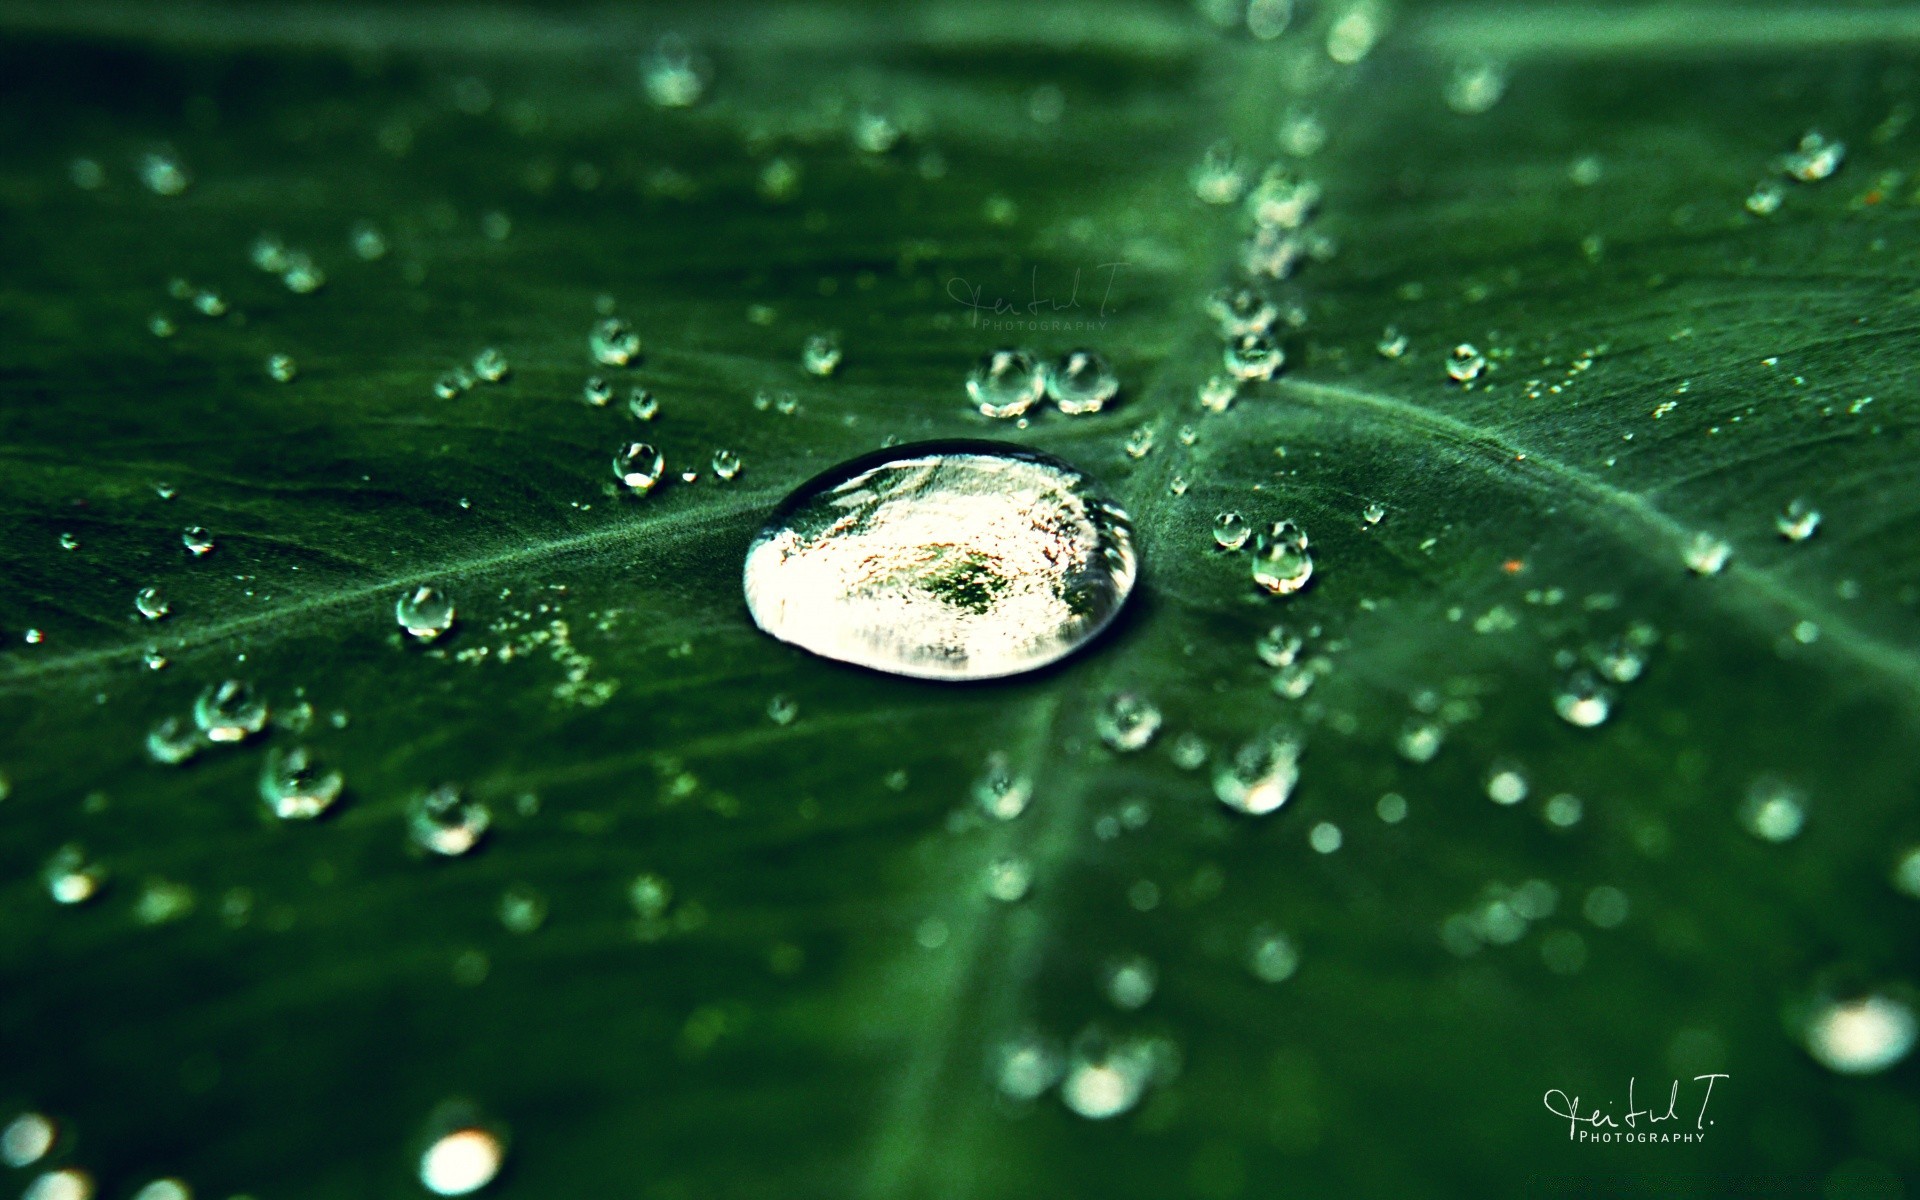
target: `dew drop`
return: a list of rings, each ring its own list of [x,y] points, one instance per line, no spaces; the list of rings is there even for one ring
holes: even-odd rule
[[[1776,527],[1781,537],[1791,542],[1802,542],[1814,535],[1822,520],[1822,514],[1803,499],[1796,499],[1788,503],[1776,519]]]
[[[297,365],[291,357],[285,354],[277,353],[268,356],[265,363],[266,374],[276,382],[285,383],[290,382],[297,376]]]
[[[630,391],[627,403],[629,413],[638,420],[651,421],[659,414],[659,403],[652,393],[643,387],[636,386]]]
[[[22,1192],[21,1200],[91,1200],[95,1193],[93,1180],[86,1171],[73,1167],[66,1167],[40,1174],[33,1179]]]
[[[1155,427],[1150,424],[1142,424],[1134,429],[1129,435],[1123,446],[1124,451],[1130,458],[1141,459],[1151,452],[1156,443],[1157,437]]]
[[[49,860],[42,871],[42,878],[50,896],[58,904],[71,906],[87,902],[98,894],[106,879],[106,871],[102,866],[89,860],[83,848],[76,843],[62,846]]]
[[[1096,731],[1104,743],[1118,752],[1133,752],[1145,748],[1159,731],[1163,719],[1160,710],[1150,701],[1136,693],[1123,691],[1110,696],[1098,710],[1095,720]]]
[[[632,442],[626,445],[613,459],[614,473],[619,482],[635,496],[645,496],[658,484],[665,471],[664,456],[649,443]]]
[[[1206,301],[1206,311],[1216,322],[1223,338],[1235,338],[1246,334],[1267,332],[1279,315],[1278,307],[1264,292],[1252,287],[1222,288],[1211,294]]]
[[[1488,364],[1485,356],[1472,344],[1462,343],[1455,346],[1450,353],[1446,366],[1447,375],[1454,382],[1464,384],[1474,381],[1482,374]]]
[[[688,107],[698,102],[705,93],[711,74],[711,66],[704,56],[697,54],[679,36],[669,35],[662,38],[641,63],[642,80],[649,99],[659,107],[676,108]]]
[[[1383,505],[1377,502],[1368,504],[1362,511],[1362,519],[1369,526],[1377,525],[1383,520],[1387,510]]]
[[[1254,583],[1270,595],[1281,596],[1293,594],[1306,587],[1312,576],[1314,565],[1311,553],[1305,548],[1303,536],[1298,542],[1284,536],[1262,535],[1251,558],[1251,575]]]
[[[1261,661],[1272,668],[1285,667],[1294,664],[1304,647],[1304,640],[1300,635],[1284,625],[1276,624],[1268,629],[1255,643],[1256,652]]]
[[[181,536],[183,546],[194,558],[202,557],[212,552],[215,548],[215,542],[204,528],[197,526],[185,528]]]
[[[456,786],[448,783],[418,796],[409,804],[408,831],[413,842],[422,849],[437,855],[455,857],[467,854],[481,842],[491,823],[491,812],[484,803],[465,799]]]
[[[1219,206],[1232,204],[1240,198],[1247,184],[1246,168],[1231,144],[1223,141],[1210,145],[1190,175],[1190,182],[1196,196],[1204,203]]]
[[[1087,1119],[1100,1120],[1118,1116],[1132,1109],[1139,1101],[1152,1075],[1153,1061],[1150,1049],[1143,1043],[1131,1041],[1113,1042],[1099,1035],[1084,1035],[1076,1041],[1061,1086],[1061,1099],[1072,1112]]]
[[[146,747],[150,757],[155,761],[164,765],[177,765],[192,759],[208,742],[196,725],[177,715],[161,718],[150,730],[146,739]]]
[[[26,1112],[17,1116],[0,1131],[0,1162],[11,1168],[18,1169],[32,1165],[40,1160],[52,1149],[58,1131],[52,1120],[38,1112]]]
[[[1768,775],[1754,779],[1749,786],[1739,810],[1740,823],[1754,836],[1768,842],[1781,843],[1791,840],[1801,832],[1806,820],[1806,798],[1804,793],[1783,779]]]
[[[1520,768],[1511,764],[1498,764],[1487,774],[1486,789],[1488,797],[1496,803],[1505,806],[1516,805],[1526,798],[1530,790],[1528,781]]]
[[[1197,398],[1202,408],[1213,413],[1223,413],[1229,409],[1237,396],[1239,382],[1234,377],[1223,375],[1213,375],[1197,389]]]
[[[1880,993],[1823,1005],[1810,1020],[1805,1034],[1808,1051],[1823,1065],[1840,1074],[1863,1075],[1880,1072],[1905,1059],[1916,1041],[1916,1021],[1914,1011],[1908,1004]]]
[[[312,820],[324,814],[334,803],[342,790],[343,776],[338,770],[322,769],[306,747],[275,748],[268,752],[260,782],[261,797],[273,815],[283,820]]]
[[[1284,364],[1285,354],[1272,336],[1264,332],[1241,334],[1229,340],[1223,350],[1223,364],[1228,373],[1239,381],[1269,380]]]
[[[1573,672],[1565,679],[1553,697],[1554,711],[1564,720],[1577,727],[1586,728],[1596,727],[1608,719],[1612,709],[1613,691],[1593,673],[1583,669]]]
[[[1231,809],[1253,815],[1272,813],[1286,803],[1298,779],[1298,764],[1301,748],[1297,740],[1283,733],[1271,732],[1253,739],[1241,747],[1230,762],[1223,762],[1215,768],[1213,783],[1215,796]]]
[[[1684,548],[1683,558],[1688,569],[1701,576],[1710,576],[1718,574],[1724,569],[1732,554],[1732,546],[1727,542],[1705,531],[1695,532]]]
[[[802,351],[802,366],[810,374],[823,377],[832,375],[842,363],[843,351],[839,338],[830,332],[808,336]]]
[[[1044,391],[1062,413],[1069,415],[1085,415],[1100,412],[1119,390],[1119,380],[1102,355],[1086,350],[1076,350],[1064,355],[1046,374]]]
[[[269,708],[248,683],[231,679],[209,687],[197,698],[193,712],[195,724],[209,741],[220,743],[238,742],[257,733],[265,726]]]
[[[1023,350],[999,349],[984,356],[969,373],[965,381],[967,393],[982,415],[997,419],[1010,419],[1024,415],[1045,392],[1047,382],[1045,369]]]
[[[408,635],[420,642],[431,642],[451,629],[456,614],[453,602],[446,594],[429,585],[419,585],[403,594],[395,603],[395,621]]]
[[[140,616],[150,621],[158,621],[169,615],[171,608],[169,600],[157,586],[148,586],[140,590],[135,597],[135,607]]]
[[[742,460],[736,452],[722,448],[714,451],[710,463],[714,476],[723,481],[730,481],[738,476],[742,467]]]
[[[502,351],[494,347],[488,347],[481,350],[475,357],[472,364],[472,372],[478,380],[495,384],[505,379],[511,371],[510,363]]]
[[[606,366],[628,366],[641,351],[641,338],[622,318],[608,316],[597,322],[588,335],[589,351],[594,362]]]
[[[1405,355],[1410,345],[1409,338],[1395,326],[1387,326],[1376,344],[1376,350],[1381,357],[1391,360],[1399,359]]]
[[[419,1181],[427,1191],[439,1196],[461,1196],[477,1191],[493,1181],[500,1171],[504,1157],[504,1147],[499,1138],[484,1129],[468,1127],[448,1132],[434,1141],[421,1156],[418,1171]]]
[[[989,755],[981,774],[975,779],[971,790],[974,801],[988,816],[998,820],[1009,820],[1023,813],[1031,797],[1031,780],[1014,770],[1007,755],[997,751]]]
[[[1267,927],[1263,926],[1255,929],[1249,941],[1247,956],[1248,967],[1256,978],[1266,983],[1279,983],[1291,978],[1297,971],[1299,963],[1298,951],[1290,939],[1284,935]]]
[[[1238,512],[1227,511],[1217,515],[1214,522],[1213,534],[1216,544],[1222,549],[1228,551],[1236,551],[1244,547],[1253,532],[1249,522]]]
[[[895,448],[850,461],[803,485],[787,498],[755,539],[745,563],[744,586],[752,618],[768,634],[828,658],[902,675],[935,679],[982,679],[1018,674],[1058,660],[1089,642],[1113,619],[1132,589],[1136,565],[1127,515],[1099,496],[1085,475],[1060,460],[1008,446],[975,442],[945,442]]]
[[[1645,668],[1646,654],[1641,645],[1631,637],[1620,636],[1602,645],[1591,648],[1588,655],[1600,675],[1611,681],[1623,683],[1637,679]]]
[[[1799,182],[1817,182],[1831,177],[1843,162],[1846,152],[1845,144],[1836,140],[1830,140],[1818,131],[1810,131],[1801,138],[1795,150],[1786,155],[1781,162],[1782,169],[1788,175]]]

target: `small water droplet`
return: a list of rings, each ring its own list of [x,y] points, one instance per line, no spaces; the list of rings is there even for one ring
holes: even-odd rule
[[[1213,783],[1215,795],[1224,804],[1240,812],[1256,815],[1271,813],[1286,803],[1298,779],[1298,763],[1302,747],[1296,739],[1281,732],[1271,732],[1255,738],[1241,747],[1231,761],[1219,764],[1214,772]]]
[[[162,313],[154,313],[148,318],[147,327],[150,334],[157,338],[171,338],[177,331],[174,322],[166,315]]]
[[[1256,287],[1222,288],[1209,296],[1205,305],[1207,313],[1217,322],[1222,338],[1235,338],[1246,334],[1267,332],[1279,315],[1278,307],[1267,294]]]
[[[281,820],[309,820],[317,818],[331,808],[342,790],[344,776],[337,770],[324,769],[314,760],[308,748],[296,746],[286,750],[276,746],[267,755],[260,781],[260,795],[270,811]]]
[[[1284,625],[1276,624],[1262,634],[1255,644],[1256,652],[1261,661],[1270,667],[1283,667],[1291,665],[1296,661],[1304,647],[1304,637]]]
[[[500,382],[507,377],[511,369],[510,363],[503,352],[495,347],[486,347],[476,354],[472,364],[472,372],[478,380],[491,383]]]
[[[1023,813],[1031,797],[1031,779],[1013,769],[1007,755],[997,751],[989,755],[982,772],[974,781],[971,791],[976,804],[990,817],[1000,820],[1009,820]]]
[[[1261,230],[1295,230],[1304,225],[1321,199],[1322,189],[1317,182],[1299,177],[1284,167],[1277,165],[1268,168],[1247,198],[1246,208],[1249,215]]]
[[[855,117],[852,126],[852,139],[855,147],[866,153],[877,155],[889,153],[899,141],[901,132],[897,124],[886,114],[863,108]]]
[[[1822,520],[1822,514],[1805,500],[1797,498],[1788,503],[1776,519],[1776,527],[1781,537],[1792,542],[1802,542],[1814,535]]]
[[[395,604],[395,621],[408,635],[420,642],[431,642],[450,630],[455,618],[455,607],[450,597],[430,585],[419,585],[402,594]]]
[[[768,703],[767,710],[768,718],[778,725],[790,725],[799,714],[799,705],[792,697],[782,694],[776,694]]]
[[[1309,845],[1316,852],[1324,855],[1337,852],[1344,843],[1344,835],[1338,826],[1330,822],[1319,822],[1313,826],[1309,834]]]
[[[1017,902],[1026,896],[1032,886],[1033,872],[1031,864],[1026,860],[1017,856],[1005,856],[991,861],[986,868],[984,886],[989,897],[1005,903]]]
[[[1123,446],[1125,452],[1130,458],[1141,459],[1151,452],[1156,443],[1157,434],[1154,426],[1150,424],[1142,424],[1134,429],[1129,435]]]
[[[1548,798],[1543,810],[1544,819],[1552,826],[1563,829],[1570,828],[1579,823],[1583,816],[1584,806],[1579,797],[1564,792]]]
[[[498,907],[498,916],[504,928],[513,933],[524,935],[537,931],[545,921],[549,910],[548,900],[540,891],[528,884],[516,883],[508,887],[501,896]]]
[[[1219,206],[1231,204],[1238,200],[1244,191],[1247,181],[1245,166],[1230,143],[1222,141],[1209,146],[1201,160],[1192,170],[1189,177],[1195,195],[1204,203]]]
[[[749,609],[763,631],[828,658],[924,679],[983,679],[1021,673],[1055,661],[1090,641],[1116,614],[1132,588],[1136,566],[1127,516],[1098,496],[1083,473],[1053,458],[992,443],[959,442],[902,447],[855,459],[803,485],[782,504],[748,550],[744,582]]]
[[[491,823],[491,812],[485,804],[466,799],[455,785],[446,784],[415,797],[409,806],[408,831],[413,842],[421,848],[434,854],[450,857],[466,855],[481,842]]]
[[[1688,569],[1701,576],[1711,576],[1722,572],[1734,551],[1729,543],[1705,531],[1695,532],[1684,548],[1683,558]]]
[[[451,400],[460,396],[472,386],[472,377],[463,369],[454,369],[446,372],[437,378],[433,386],[435,396],[443,400]]]
[[[1223,364],[1228,373],[1236,379],[1244,381],[1269,380],[1284,364],[1285,354],[1272,336],[1264,332],[1239,334],[1227,342],[1223,350]]]
[[[1230,376],[1224,375],[1213,375],[1197,389],[1197,399],[1201,406],[1209,412],[1223,413],[1229,409],[1237,396],[1239,381]]]
[[[502,1167],[505,1150],[499,1138],[489,1131],[476,1127],[465,1127],[450,1131],[434,1140],[422,1155],[418,1169],[419,1182],[428,1192],[442,1196],[462,1196],[478,1191],[493,1181]]]
[[[1455,346],[1450,353],[1446,366],[1447,375],[1454,382],[1464,384],[1472,382],[1480,376],[1487,366],[1487,358],[1471,343],[1462,343]]]
[[[204,528],[197,526],[185,528],[182,534],[182,544],[193,557],[202,557],[215,550],[215,542]]]
[[[638,333],[620,317],[608,316],[597,322],[590,331],[588,340],[590,353],[594,362],[606,366],[627,366],[639,355],[642,343]]]
[[[1553,697],[1554,711],[1566,721],[1576,727],[1587,728],[1598,726],[1610,716],[1614,693],[1592,672],[1583,669],[1574,671],[1564,681]]]
[[[1777,844],[1791,840],[1801,832],[1806,820],[1806,795],[1787,781],[1774,776],[1762,775],[1751,782],[1739,810],[1740,823],[1755,837]]]
[[[823,377],[832,375],[841,364],[843,352],[838,336],[830,333],[812,334],[805,342],[802,353],[802,366],[810,374]]]
[[[183,1181],[176,1178],[163,1178],[150,1181],[133,1194],[132,1200],[192,1200],[191,1190]]]
[[[250,684],[230,679],[205,689],[197,699],[193,711],[195,724],[209,741],[220,743],[238,742],[259,732],[265,726],[269,707],[256,694]]]
[[[1123,691],[1112,695],[1100,707],[1095,720],[1096,732],[1109,747],[1119,752],[1135,752],[1148,745],[1162,726],[1162,713],[1152,702],[1136,693]]]
[[[732,450],[722,448],[715,451],[712,456],[710,465],[715,476],[722,481],[729,481],[737,477],[743,465],[740,456]]]
[[[1065,355],[1046,373],[1045,390],[1060,412],[1069,415],[1085,415],[1100,412],[1119,390],[1118,377],[1103,357],[1089,350],[1075,350]]]
[[[1530,790],[1527,778],[1517,765],[1502,763],[1494,766],[1487,775],[1486,790],[1489,798],[1499,805],[1517,805],[1526,798]]]
[[[1832,1071],[1848,1075],[1866,1075],[1886,1070],[1906,1057],[1915,1043],[1917,1023],[1913,1008],[1905,1002],[1879,993],[1824,1004],[1813,1014],[1806,1031],[1806,1044],[1813,1057]]]
[[[1105,967],[1103,985],[1106,996],[1116,1007],[1126,1011],[1135,1011],[1143,1007],[1151,1000],[1158,983],[1158,971],[1152,961],[1140,955],[1128,955],[1108,963]]]
[[[1378,525],[1386,514],[1386,507],[1379,503],[1375,502],[1368,504],[1361,513],[1364,522],[1369,526]]]
[[[615,391],[613,385],[603,378],[596,376],[585,379],[582,389],[582,401],[592,407],[605,407],[612,401]]]
[[[1251,575],[1254,583],[1270,595],[1281,596],[1293,594],[1306,587],[1312,577],[1314,566],[1312,556],[1303,546],[1283,537],[1262,536],[1251,557]]]
[[[1220,513],[1214,518],[1213,537],[1218,547],[1227,551],[1238,551],[1246,544],[1252,534],[1252,525],[1238,512],[1229,511]]]
[[[1506,70],[1497,63],[1477,61],[1458,64],[1448,80],[1445,90],[1445,99],[1449,108],[1463,115],[1478,115],[1491,109],[1504,94],[1507,86]]]
[[[1612,681],[1624,683],[1637,679],[1644,669],[1646,661],[1645,649],[1630,636],[1622,635],[1604,644],[1589,649],[1588,656],[1601,676]]]
[[[297,365],[289,355],[276,353],[268,356],[265,362],[265,370],[269,377],[276,382],[285,383],[290,382],[297,376]]]
[[[613,459],[614,475],[635,496],[645,496],[658,484],[665,471],[664,456],[650,444],[635,442],[626,445]]]
[[[1793,179],[1802,182],[1817,182],[1831,177],[1843,162],[1847,149],[1843,142],[1828,139],[1819,131],[1809,131],[1800,140],[1795,150],[1787,154],[1781,161],[1782,170]]]
[[[170,602],[161,590],[156,586],[149,586],[142,589],[136,594],[134,604],[139,615],[149,621],[157,621],[167,617],[171,610]]]
[[[650,422],[658,415],[659,403],[652,393],[643,387],[636,386],[630,390],[627,404],[630,414],[637,419]]]
[[[1376,344],[1376,349],[1381,357],[1391,360],[1399,359],[1405,355],[1410,345],[1409,338],[1395,326],[1387,326]]]
[[[1744,201],[1745,208],[1754,215],[1763,216],[1771,215],[1779,210],[1784,200],[1785,190],[1777,181],[1765,180],[1755,185]]]
[[[0,1162],[11,1168],[18,1169],[32,1165],[44,1157],[53,1147],[58,1130],[51,1119],[38,1112],[26,1112],[17,1116],[0,1131]]]
[[[363,221],[356,224],[350,232],[349,241],[355,255],[363,261],[376,261],[384,257],[388,251],[388,243],[383,233],[375,226],[368,222]]]
[[[77,905],[93,899],[104,885],[107,875],[104,867],[89,860],[85,850],[77,844],[71,843],[60,848],[48,861],[42,872],[42,879],[52,899],[60,905]]]
[[[986,354],[967,375],[965,382],[967,393],[982,415],[997,419],[1010,419],[1024,415],[1046,391],[1046,369],[1024,351],[1004,348]]]

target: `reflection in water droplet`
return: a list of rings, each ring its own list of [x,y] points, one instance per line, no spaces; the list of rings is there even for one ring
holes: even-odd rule
[[[1570,724],[1584,728],[1594,727],[1604,722],[1612,712],[1613,692],[1591,672],[1583,669],[1569,675],[1554,695],[1553,704],[1555,712]]]
[[[1144,697],[1132,692],[1120,692],[1109,697],[1097,713],[1095,721],[1096,730],[1103,742],[1116,751],[1129,752],[1140,750],[1149,743],[1161,727],[1162,715],[1159,709]]]
[[[1806,819],[1806,796],[1802,791],[1779,777],[1764,774],[1751,782],[1739,810],[1740,822],[1754,836],[1769,842],[1780,843],[1791,840],[1801,832]]]
[[[1089,1119],[1108,1119],[1125,1113],[1136,1105],[1152,1075],[1153,1057],[1149,1047],[1138,1041],[1113,1042],[1098,1034],[1090,1033],[1077,1038],[1061,1086],[1061,1099],[1072,1112]]]
[[[1046,391],[1046,370],[1023,350],[999,349],[985,355],[966,377],[965,384],[969,396],[983,415],[998,419],[1011,419],[1025,414]]]
[[[1273,812],[1286,803],[1298,779],[1299,742],[1287,734],[1272,732],[1253,739],[1241,747],[1230,762],[1223,762],[1216,767],[1213,779],[1215,795],[1224,804],[1240,812],[1257,815]]]
[[[196,701],[194,709],[195,723],[208,740],[214,742],[238,742],[260,731],[267,719],[268,709],[266,703],[257,697],[251,685],[237,680],[226,680],[205,690]]]
[[[504,1158],[504,1147],[497,1137],[484,1129],[468,1127],[455,1130],[440,1137],[431,1144],[421,1157],[418,1173],[422,1186],[435,1195],[448,1196],[466,1195],[483,1188],[497,1176]]]
[[[1796,498],[1787,505],[1776,519],[1776,527],[1781,537],[1792,542],[1801,542],[1811,537],[1820,526],[1822,514],[1803,499]]]
[[[465,799],[453,784],[440,786],[415,798],[409,806],[408,831],[415,844],[432,853],[450,857],[463,855],[473,850],[480,842],[490,826],[491,814],[486,804]]]
[[[340,771],[323,769],[314,761],[309,750],[304,747],[281,748],[276,746],[268,753],[260,781],[260,792],[263,800],[274,815],[284,820],[307,820],[319,817],[332,806],[342,789],[343,777]]]
[[[43,1158],[52,1148],[58,1130],[51,1119],[37,1112],[25,1112],[16,1117],[0,1130],[0,1163],[15,1169],[29,1166]]]
[[[455,619],[455,607],[450,598],[431,586],[421,585],[403,594],[396,603],[395,612],[397,624],[409,635],[420,642],[433,641],[450,629]]]
[[[1046,375],[1045,391],[1061,412],[1068,415],[1085,415],[1099,412],[1119,390],[1118,377],[1103,357],[1089,350],[1075,350],[1062,357]]]
[[[634,442],[623,447],[613,460],[613,470],[620,483],[636,496],[645,496],[658,484],[665,471],[664,456],[650,444]]]
[[[1024,811],[1031,794],[1031,781],[1024,775],[1014,771],[1007,756],[997,751],[990,754],[980,776],[973,782],[972,793],[976,803],[991,817],[1002,820],[1012,819]]]
[[[1020,673],[1054,662],[1090,641],[1114,617],[1132,589],[1136,566],[1126,514],[1097,495],[1083,473],[1057,460],[1013,447],[967,442],[902,447],[854,460],[806,483],[786,500],[756,538],[746,558],[744,584],[749,610],[763,631],[826,657],[897,674],[936,679],[985,679]]]
[[[1916,1041],[1916,1019],[1913,1009],[1905,1002],[1879,993],[1822,1006],[1814,1015],[1805,1033],[1808,1050],[1824,1066],[1840,1074],[1864,1075],[1886,1070],[1906,1057]]]

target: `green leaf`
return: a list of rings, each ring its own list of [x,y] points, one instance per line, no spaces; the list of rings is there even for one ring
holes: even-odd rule
[[[1913,1012],[1915,902],[1893,880],[1920,834],[1913,804],[1920,714],[1920,503],[1905,345],[1915,325],[1911,14],[1881,7],[1314,5],[1266,42],[1177,4],[722,6],[643,16],[593,9],[0,7],[1,478],[0,825],[0,1104],[57,1120],[55,1153],[115,1196],[175,1174],[204,1197],[419,1195],[418,1156],[460,1103],[506,1141],[500,1195],[992,1197],[1485,1194],[1766,1179],[1849,1196],[1920,1174],[1915,1064],[1848,1076],[1809,1054],[1810,1025],[1830,1004],[1877,993]],[[824,662],[758,633],[739,594],[746,544],[792,486],[887,442],[987,435],[1048,451],[1100,478],[1135,520],[1143,580],[1116,629],[1055,669],[987,685],[919,683]],[[1223,362],[1204,298],[1239,279],[1245,216],[1196,199],[1192,169],[1221,140],[1320,182],[1322,251],[1273,293],[1302,312],[1283,375],[1211,413],[1195,391]],[[1102,414],[996,424],[969,409],[962,376],[1000,344],[1106,354],[1124,390]],[[1152,1060],[1140,1102],[1106,1121],[1006,1093],[996,1063],[1022,1040],[1084,1054],[1091,1030]],[[276,715],[261,737],[162,766],[147,732],[228,677],[253,682]],[[1211,535],[1221,511],[1309,531],[1313,582],[1275,599]],[[1301,741],[1299,788],[1278,813],[1248,818],[1215,800],[1213,774],[1274,729]],[[489,806],[493,825],[474,854],[431,862],[407,840],[409,803],[444,782]],[[277,822],[259,797],[267,754],[300,746],[346,783],[324,820]],[[650,105],[638,63],[671,31],[712,61],[712,87],[690,108]],[[1590,728],[1555,713],[1569,680],[1620,637],[1646,661]],[[1580,1144],[1548,1093],[1624,1119],[1629,1089],[1687,1143]],[[1144,751],[1110,751],[1094,719],[1118,690],[1149,697],[1166,726]],[[454,599],[458,623],[430,646],[403,637],[392,605],[423,584]],[[1276,621],[1306,636],[1305,694],[1281,696],[1254,643]],[[646,499],[617,494],[609,462],[631,440],[658,445],[670,474]],[[1814,129],[1848,146],[1831,179],[1784,181],[1776,161]],[[325,283],[303,294],[250,261],[263,234],[311,256]],[[1025,813],[995,821],[972,800],[973,780],[998,763],[1032,789]],[[43,872],[66,846],[104,874],[87,903],[55,904]],[[595,365],[587,333],[613,312],[645,339],[633,365]],[[435,381],[491,346],[512,373],[442,400]],[[177,195],[142,185],[140,158],[160,152],[191,175]],[[802,370],[802,344],[831,331],[846,351],[830,378]],[[1778,844],[1749,831],[1756,796],[1805,826]],[[1798,498],[1824,515],[1812,538],[1781,538],[1775,516]],[[897,124],[897,145],[855,146],[863,111]],[[1489,360],[1467,385],[1446,370],[1462,342]],[[632,386],[658,397],[652,423],[624,410]],[[159,622],[133,609],[147,585],[172,603]],[[1745,204],[1770,179],[1785,189],[1770,215]],[[732,482],[707,467],[722,447],[746,464]],[[614,385],[612,405],[582,403],[590,374]],[[1724,540],[1723,570],[1687,568]]]

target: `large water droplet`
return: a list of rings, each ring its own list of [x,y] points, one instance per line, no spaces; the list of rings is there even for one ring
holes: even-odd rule
[[[259,699],[250,685],[239,680],[226,680],[205,690],[196,701],[194,709],[195,723],[208,740],[214,742],[238,742],[258,732],[264,727],[268,713],[267,703]]]
[[[439,590],[427,585],[420,585],[403,594],[396,603],[395,615],[398,625],[410,636],[421,642],[431,642],[451,628],[455,618],[455,607],[451,599]]]
[[[1064,462],[1014,447],[980,442],[945,442],[895,448],[853,460],[805,484],[788,497],[756,538],[745,560],[744,587],[752,618],[767,633],[825,657],[897,674],[934,679],[986,679],[1020,673],[1054,662],[1090,641],[1111,621],[1131,592],[1136,566],[1128,517],[1096,492],[1086,476]]]
[[[1262,536],[1251,558],[1251,575],[1255,584],[1273,596],[1287,595],[1300,591],[1310,581],[1314,566],[1310,551],[1288,539]]]
[[[1064,355],[1046,375],[1045,391],[1061,412],[1068,415],[1084,415],[1099,412],[1119,390],[1118,377],[1103,357],[1089,350],[1077,350]]]
[[[613,460],[613,470],[620,483],[636,496],[644,496],[657,485],[665,471],[664,456],[650,444],[635,442],[624,446]]]
[[[968,394],[983,415],[998,419],[1009,419],[1021,416],[1044,394],[1047,382],[1045,369],[1023,350],[1001,349],[986,354],[967,375],[965,383]]]

